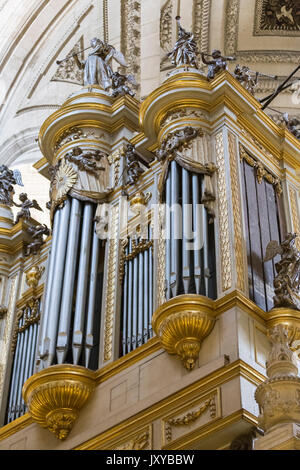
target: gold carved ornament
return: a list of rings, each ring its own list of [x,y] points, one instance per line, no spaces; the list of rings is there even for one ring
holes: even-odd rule
[[[215,321],[213,306],[213,301],[206,297],[193,294],[187,295],[180,295],[166,302],[155,311],[152,318],[152,325],[157,337],[158,337],[163,348],[171,355],[175,354],[181,359],[185,368],[190,371],[194,368],[199,355],[202,342],[210,333],[214,327]]]
[[[197,421],[205,412],[208,408],[210,411],[210,417],[215,419],[216,413],[216,407],[215,398],[213,395],[203,402],[199,408],[195,411],[191,411],[187,413],[181,417],[168,419],[165,424],[165,437],[167,442],[170,442],[172,439],[172,427],[187,426]]]
[[[34,421],[54,434],[60,440],[65,440],[71,431],[80,411],[94,390],[95,386],[95,372],[80,366],[68,365],[64,364],[49,367],[32,376],[25,382],[22,392],[24,400],[28,407],[28,411]]]
[[[241,160],[245,160],[250,166],[256,169],[256,175],[257,181],[260,185],[264,179],[274,186],[277,196],[281,196],[282,192],[283,192],[281,183],[278,177],[273,176],[264,166],[262,163],[256,160],[252,157],[249,154],[241,144],[240,146],[240,156]]]
[[[64,202],[67,198],[68,193],[73,187],[76,183],[78,178],[78,174],[71,165],[66,162],[64,157],[59,163],[55,170],[53,178],[51,182],[50,190],[51,198],[51,205],[50,216],[52,221],[53,219],[54,211],[56,207],[61,207]]]
[[[223,291],[228,290],[232,284],[232,272],[230,248],[229,229],[228,200],[226,186],[225,164],[224,155],[224,145],[223,134],[221,131],[216,137],[217,174],[218,199],[219,217],[219,223],[221,260],[222,286]]]

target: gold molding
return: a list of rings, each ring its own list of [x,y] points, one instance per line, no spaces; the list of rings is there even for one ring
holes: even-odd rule
[[[234,233],[234,246],[237,280],[237,288],[244,292],[246,288],[245,270],[246,270],[245,264],[244,247],[245,246],[243,233],[242,218],[242,211],[240,195],[240,189],[239,180],[240,182],[238,167],[237,140],[235,136],[232,132],[228,132],[229,155],[231,179],[231,187],[233,211]]]
[[[114,315],[114,308],[117,282],[117,278],[118,248],[119,242],[118,238],[119,208],[117,205],[112,208],[111,221],[111,226],[113,231],[111,239],[109,240],[108,257],[108,269],[107,280],[105,310],[104,317],[105,315],[104,334],[104,351],[103,358],[104,362],[110,361],[112,359],[113,351],[113,337]]]
[[[218,199],[219,233],[219,247],[221,254],[221,264],[222,286],[222,290],[225,291],[231,288],[232,284],[232,271],[230,247],[229,223],[228,208],[228,201],[226,185],[225,160],[224,143],[224,138],[222,130],[216,136],[216,152],[217,174]]]
[[[293,227],[294,232],[295,232],[299,235],[296,239],[295,243],[298,250],[300,250],[300,230],[299,213],[297,201],[297,192],[290,185],[289,188],[289,192],[290,202],[291,212]]]

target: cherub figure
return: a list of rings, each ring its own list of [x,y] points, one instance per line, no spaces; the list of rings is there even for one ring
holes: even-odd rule
[[[29,220],[31,217],[30,209],[33,208],[40,211],[44,211],[43,210],[35,199],[31,201],[30,199],[29,201],[27,194],[22,192],[19,196],[19,200],[21,201],[21,204],[16,204],[14,201],[14,205],[21,208],[21,211],[18,212],[16,218],[15,225],[22,219]]]
[[[123,75],[118,72],[113,72],[112,75],[111,79],[112,83],[112,89],[111,96],[116,97],[123,96],[127,94],[128,94],[134,98],[135,94],[127,84],[127,83],[131,83],[134,86],[138,85],[137,84],[133,76],[134,75]]]
[[[295,117],[290,119],[288,113],[284,113],[283,115],[283,119],[289,131],[298,139],[300,139],[300,128],[299,130],[300,124],[300,120]]]
[[[50,231],[47,226],[44,224],[43,225],[31,226],[27,227],[27,231],[32,237],[32,241],[27,247],[27,252],[26,252],[25,256],[36,255],[44,243],[43,236],[48,236],[50,235]]]
[[[219,50],[213,50],[212,53],[212,60],[206,60],[205,55],[207,55],[202,53],[202,60],[204,64],[208,65],[208,69],[207,78],[210,79],[214,79],[215,75],[221,71],[226,70],[227,70],[227,62],[228,60],[233,61],[236,59],[234,57],[230,57],[222,56],[221,51]]]
[[[127,177],[126,184],[131,185],[135,184],[140,176],[140,175],[144,173],[144,171],[140,165],[138,158],[138,156],[133,145],[132,144],[128,144],[126,150],[125,149],[126,165],[126,169]]]
[[[242,66],[238,65],[235,67],[234,74],[235,78],[241,83],[243,87],[247,90],[253,95],[254,95],[255,89],[257,87],[258,83],[259,72],[256,72],[254,78],[251,74],[250,68],[246,66]]]
[[[76,164],[81,171],[86,171],[92,173],[96,177],[98,177],[98,171],[105,171],[105,168],[97,165],[97,163],[105,156],[99,149],[93,152],[89,152],[84,154],[80,147],[76,147],[66,154],[65,158],[69,161]]]

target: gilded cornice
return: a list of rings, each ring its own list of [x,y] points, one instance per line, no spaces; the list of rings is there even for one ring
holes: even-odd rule
[[[35,288],[32,287],[28,289],[22,294],[22,298],[17,301],[16,306],[17,309],[22,309],[27,303],[27,302],[33,298],[39,298],[42,296],[44,289],[44,284],[41,284],[41,285]]]

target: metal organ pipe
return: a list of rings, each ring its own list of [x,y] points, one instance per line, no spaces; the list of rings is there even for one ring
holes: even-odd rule
[[[190,240],[191,235],[192,220],[190,208],[190,196],[189,177],[189,173],[186,169],[182,168],[182,226],[183,224],[182,231],[182,277],[183,281],[184,293],[188,293],[189,292],[191,272],[191,267],[190,260],[191,250],[189,250]]]
[[[97,278],[98,271],[99,253],[99,247],[100,241],[97,235],[96,230],[96,224],[94,224],[91,260],[90,277],[89,296],[87,314],[87,321],[85,343],[85,366],[88,367],[89,363],[91,350],[93,346],[93,334],[94,316],[95,302],[96,298]]]
[[[193,222],[194,242],[197,249],[193,249],[194,263],[194,277],[196,293],[199,295],[201,291],[201,250],[200,252],[201,244],[201,233],[202,229],[201,220],[200,194],[200,188],[199,175],[195,174],[192,174],[192,182],[193,218]]]
[[[133,336],[132,329],[132,291],[133,287],[132,283],[133,275],[133,260],[129,260],[128,265],[128,306],[127,313],[128,311],[127,320],[128,320],[127,327],[127,352],[130,352],[132,349],[132,334]],[[131,252],[132,248],[132,241],[130,237],[129,242],[129,253]]]
[[[182,225],[179,202],[179,169],[177,163],[173,160],[171,163],[171,219],[171,253],[172,251],[171,260],[171,265],[170,282],[172,294],[173,298],[178,295],[179,283],[179,268],[180,246],[180,241]]]
[[[55,271],[51,289],[49,293],[51,304],[51,306],[47,320],[47,326],[45,342],[45,353],[47,350],[47,345],[49,347],[46,362],[46,366],[50,366],[53,362],[55,356],[56,344],[56,340],[60,310],[61,292],[62,294],[63,278],[66,250],[67,244],[71,202],[68,198],[62,210],[58,235],[55,265],[53,268]]]
[[[165,255],[166,263],[166,300],[169,300],[171,297],[170,283],[171,261],[171,212],[170,214],[171,206],[171,183],[170,170],[168,177],[166,181],[166,195],[165,216],[166,226],[165,235],[165,247],[166,251]]]
[[[153,256],[152,258],[153,249],[151,246],[148,251],[149,271],[149,294],[148,305],[149,303],[148,312],[148,338],[152,337],[152,325],[153,303]],[[152,238],[152,233],[150,224],[149,223],[148,230],[148,236],[149,242]]]
[[[78,274],[76,298],[76,302],[74,320],[73,345],[73,362],[76,366],[78,364],[81,352],[83,339],[84,317],[86,305],[87,290],[88,276],[88,272],[90,257],[91,233],[93,213],[93,207],[91,203],[86,203],[84,207],[80,255]]]
[[[126,261],[124,264],[123,291],[123,314],[122,335],[122,352],[124,356],[126,354],[127,346],[127,331],[128,309],[128,264]],[[125,256],[129,255],[128,254],[128,242],[125,248]]]
[[[58,333],[57,345],[56,349],[57,355],[57,360],[58,364],[62,364],[65,360],[67,354],[68,348],[73,299],[76,270],[78,245],[80,229],[81,213],[81,202],[74,198],[73,197],[72,202],[68,239],[67,253],[66,255],[62,295]]]

